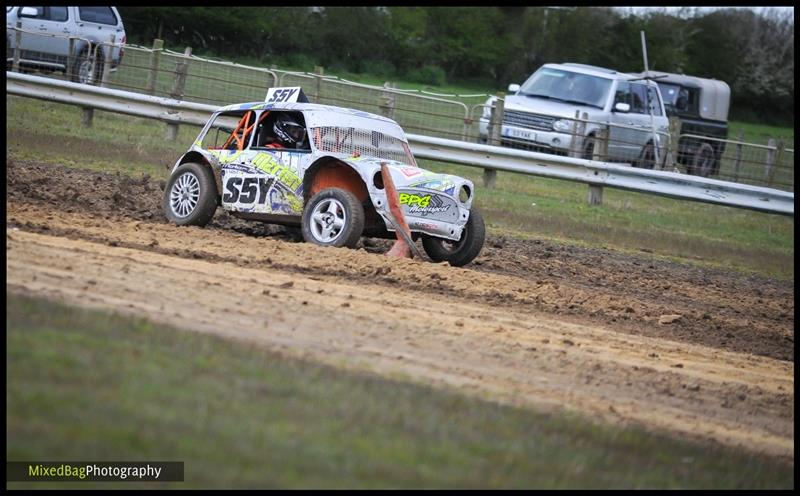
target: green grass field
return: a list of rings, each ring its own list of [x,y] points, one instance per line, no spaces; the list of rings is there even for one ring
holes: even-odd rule
[[[589,424],[577,417],[545,415],[418,385],[383,379],[372,374],[348,372],[284,357],[244,343],[156,325],[142,319],[60,305],[46,300],[7,294],[7,459],[11,461],[127,461],[165,460],[185,462],[185,483],[7,483],[7,488],[420,488],[792,488],[794,483],[792,465],[730,449],[672,440],[668,437]]]
[[[477,187],[476,205],[483,210],[491,233],[525,237],[534,237],[634,252],[652,252],[654,256],[725,267],[789,279],[794,278],[794,218],[696,202],[683,201],[605,188],[603,206],[589,206],[586,201],[588,190],[586,185],[512,173],[499,173],[496,190],[482,187],[482,169],[421,161],[422,166],[435,171],[458,174],[473,180]],[[167,179],[169,169],[195,138],[200,129],[194,126],[181,126],[178,141],[165,141],[165,124],[156,121],[96,111],[93,128],[83,128],[80,124],[80,108],[25,98],[7,96],[7,158],[42,161],[76,167],[120,172],[133,175],[149,174],[155,178]]]

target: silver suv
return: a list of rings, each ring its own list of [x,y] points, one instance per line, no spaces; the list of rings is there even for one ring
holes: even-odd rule
[[[7,70],[11,66],[19,39],[19,59],[21,69],[33,69],[46,72],[63,71],[72,81],[88,84],[99,84],[102,73],[106,46],[99,43],[109,43],[113,34],[114,46],[111,53],[111,70],[115,71],[124,53],[126,37],[121,17],[115,7],[93,6],[78,7],[48,6],[42,7],[7,7]],[[70,38],[74,39],[70,54]],[[17,36],[18,22],[20,32]]]
[[[604,68],[580,64],[544,64],[523,85],[511,84],[508,89],[510,94],[505,98],[500,137],[503,145],[562,155],[568,154],[578,146],[579,155],[585,158],[592,158],[598,130],[608,126],[608,161],[631,163],[636,166],[654,168],[657,150],[659,160],[663,160],[667,144],[669,124],[658,87],[654,82],[631,75]],[[486,103],[479,125],[480,141],[486,142],[491,109],[496,98],[492,97]],[[588,115],[588,122],[580,135],[575,135],[574,117],[577,110]]]

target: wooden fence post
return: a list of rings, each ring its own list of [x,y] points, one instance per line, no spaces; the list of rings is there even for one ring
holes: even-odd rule
[[[573,158],[580,157],[576,150],[577,139],[575,139],[579,131],[578,127],[579,125],[580,111],[576,109],[570,132],[571,136],[570,145],[568,152],[568,156]]]
[[[505,93],[499,92],[496,100],[491,112],[488,133],[488,145],[501,146],[502,141],[501,136],[504,111],[504,101]],[[492,190],[495,186],[496,182],[497,171],[493,169],[484,169],[483,174],[483,185]]]
[[[765,168],[765,178],[768,184],[771,188],[774,177],[774,169],[776,154],[776,142],[774,138],[770,138],[768,142],[768,149],[766,153]]]
[[[88,107],[82,107],[81,122],[82,127],[92,127],[93,123],[93,109]]]
[[[19,72],[20,48],[22,31],[22,24],[19,19],[16,24],[15,39],[15,47],[13,51],[12,72]]]
[[[324,67],[320,66],[315,66],[315,86],[314,103],[321,104],[322,92],[322,83],[324,72]]]
[[[597,131],[594,139],[593,154],[591,159],[595,161],[608,161],[608,148],[609,130],[607,126]],[[589,205],[602,205],[603,191],[602,185],[589,183],[588,186],[588,195],[587,200]]]
[[[777,168],[778,170],[781,166],[781,160],[784,153],[785,143],[783,139],[777,141],[777,147],[775,159],[774,166],[771,172],[769,182],[769,186],[773,186],[774,178]]]
[[[734,182],[739,182],[739,176],[742,160],[742,143],[744,139],[744,134],[743,130],[739,130],[737,141],[738,141],[735,148],[734,169]]]
[[[391,119],[394,119],[395,103],[396,103],[394,94],[387,91],[383,91],[381,97],[379,107],[382,115]],[[386,82],[385,81],[384,86],[385,89],[390,89],[395,87],[394,83]]]
[[[178,100],[182,100],[184,95],[186,78],[188,68],[188,64],[186,58],[191,56],[192,51],[192,47],[186,47],[184,53],[184,58],[177,60],[175,72],[175,78],[170,96],[172,98]],[[179,128],[178,124],[168,122],[166,130],[166,139],[170,141],[174,141],[177,139]]]
[[[69,36],[68,56],[67,57],[66,73],[65,75],[67,80],[71,80],[72,77],[75,70],[75,64],[77,55],[75,53],[75,37]]]
[[[669,118],[669,146],[664,163],[664,168],[671,168],[676,171],[678,170],[679,148],[679,142],[682,125],[680,118],[674,116]]]
[[[160,39],[154,39],[151,55],[149,72],[147,86],[147,93],[154,96],[157,83],[158,73],[158,69],[160,54],[163,49],[164,42]]]
[[[110,38],[110,44],[104,51],[104,58],[102,74],[100,86],[103,87],[107,87],[109,75],[110,75],[111,63],[115,40],[115,35],[111,33]]]

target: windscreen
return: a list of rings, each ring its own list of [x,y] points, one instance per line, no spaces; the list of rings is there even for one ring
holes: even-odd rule
[[[521,88],[519,94],[526,96],[588,105],[603,108],[608,96],[612,84],[612,80],[580,73],[550,68],[542,68],[532,75]]]

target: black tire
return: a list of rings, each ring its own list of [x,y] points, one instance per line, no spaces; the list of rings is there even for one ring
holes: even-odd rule
[[[474,207],[470,212],[470,216],[462,233],[461,239],[457,242],[427,235],[422,235],[422,241],[425,253],[435,262],[447,261],[451,266],[461,267],[473,261],[481,251],[485,238],[485,225],[481,213]]]
[[[701,143],[700,147],[695,152],[690,170],[690,174],[705,177],[712,175],[715,167],[715,156],[713,148],[709,143]]]
[[[592,160],[594,155],[595,140],[593,135],[586,138],[583,149],[583,158],[588,160]]]
[[[98,49],[94,65],[94,70],[92,74],[90,51],[91,52],[90,48],[84,48],[79,54],[76,59],[72,68],[71,81],[82,84],[98,85],[101,83],[103,66],[102,52]]]
[[[641,152],[638,160],[636,166],[640,168],[653,169],[655,164],[655,148],[652,142],[648,142],[643,148]]]
[[[351,192],[337,188],[327,188],[314,195],[307,203],[304,208],[301,226],[303,239],[307,242],[323,246],[345,247],[352,248],[358,243],[363,233],[365,221],[365,215],[363,206]],[[340,225],[336,225],[338,220]]]
[[[168,220],[178,225],[189,225],[204,226],[210,222],[216,212],[218,193],[212,170],[207,166],[196,163],[185,163],[178,167],[171,176],[165,187],[162,205]]]

